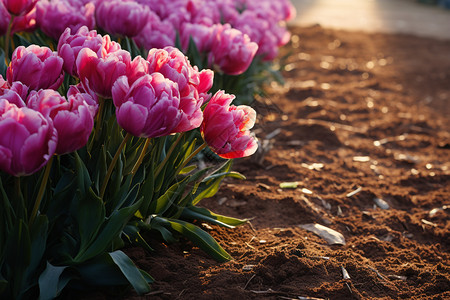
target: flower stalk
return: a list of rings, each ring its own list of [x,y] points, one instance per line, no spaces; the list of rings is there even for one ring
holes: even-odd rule
[[[40,188],[32,211],[31,214],[29,221],[29,225],[30,227],[33,223],[37,215],[38,210],[40,206],[48,180],[53,160],[53,155],[49,160],[45,168],[43,178],[41,182]]]

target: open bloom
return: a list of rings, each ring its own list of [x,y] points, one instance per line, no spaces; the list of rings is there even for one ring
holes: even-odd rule
[[[0,97],[9,101],[9,103],[14,104],[19,107],[21,107],[26,106],[25,101],[27,97],[28,91],[28,87],[18,81],[14,82],[10,85],[9,86],[8,82],[3,79],[2,75],[0,75]]]
[[[111,88],[115,81],[121,76],[126,74],[131,64],[131,56],[129,52],[120,49],[120,44],[111,41],[108,35],[103,37],[103,42],[101,50],[97,52],[95,52],[88,48],[81,49],[76,60],[77,71],[81,82],[86,90],[92,90],[99,96],[106,98],[111,98]]]
[[[156,72],[151,75],[147,74],[139,78],[130,86],[127,76],[123,76],[118,78],[113,87],[112,92],[113,100],[116,107],[116,116],[119,125],[132,135],[146,138],[163,136],[176,132],[174,128],[179,124],[182,114],[179,108],[180,102],[180,97],[177,84],[165,78],[162,74]]]
[[[256,112],[250,107],[244,105],[238,106],[230,105],[235,97],[234,95],[225,94],[223,91],[218,91],[211,99],[204,111],[204,119],[200,129],[202,135],[205,141],[212,150],[218,155],[223,158],[230,159],[248,156],[254,153],[258,147],[256,139],[249,131],[254,125],[256,117]]]
[[[96,9],[96,19],[98,25],[112,35],[121,35],[131,37],[136,36],[143,28],[147,22],[148,10],[147,6],[143,6],[137,2],[130,0],[114,0],[110,1],[101,1]]]
[[[41,113],[26,107],[18,107],[0,96],[0,136],[0,170],[4,171],[14,176],[19,176],[32,174],[44,166],[55,152],[57,141],[57,133],[53,126],[52,121],[43,116]]]
[[[86,26],[90,29],[95,28],[95,18],[94,13],[95,9],[95,5],[91,2],[84,4],[78,0],[40,0],[36,5],[37,10],[36,15],[38,25],[43,32],[57,40],[67,27],[76,32],[81,26]]]
[[[56,154],[63,154],[72,152],[84,146],[87,142],[94,125],[93,114],[97,105],[94,101],[91,96],[85,93],[74,92],[70,92],[67,100],[56,91],[48,90],[33,91],[28,98],[27,106],[41,113],[52,120],[54,126],[58,133],[58,141],[56,149]]]
[[[229,24],[221,25],[220,24],[215,26],[217,27],[216,34],[213,38],[211,51],[208,57],[209,64],[218,66],[224,73],[232,75],[238,75],[247,70],[253,59],[258,49],[258,45],[255,43],[250,41],[250,39],[247,35],[236,29],[232,28]]]
[[[199,72],[196,66],[192,67],[186,56],[179,50],[173,47],[167,47],[163,49],[150,49],[147,60],[149,63],[149,73],[155,72],[159,72],[172,81],[177,83],[180,93],[180,108],[182,112],[182,118],[175,132],[184,132],[196,128],[201,124],[203,116],[201,107],[211,96],[207,93],[212,86],[213,80],[213,72],[210,70],[203,70]]]
[[[98,34],[95,30],[89,31],[88,27],[82,26],[73,34],[71,28],[66,28],[62,34],[59,39],[57,50],[59,56],[63,58],[64,62],[63,67],[65,71],[69,74],[78,76],[77,72],[76,61],[78,55],[82,48],[88,48],[97,54],[101,50],[103,42],[102,36]]]
[[[22,46],[17,47],[12,56],[11,62],[7,70],[7,79],[9,84],[15,81],[19,81],[26,85],[32,90],[47,89],[58,89],[64,79],[64,73],[62,68],[63,64],[63,59],[58,56],[56,52],[52,52],[50,48],[46,47],[40,47],[36,45],[31,45],[26,48]]]

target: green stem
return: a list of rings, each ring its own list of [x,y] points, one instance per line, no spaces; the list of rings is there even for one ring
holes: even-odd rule
[[[99,107],[96,118],[95,127],[93,135],[90,142],[88,146],[88,151],[89,153],[92,149],[94,141],[99,139],[99,135],[102,125],[102,119],[105,103],[105,99],[102,97],[98,97]]]
[[[137,171],[140,166],[141,165],[144,158],[147,150],[151,142],[151,139],[149,138],[147,138],[143,148],[140,155],[133,168],[131,172],[132,176],[134,176],[134,175]]]
[[[103,182],[100,191],[100,198],[103,199],[106,189],[109,180],[111,176],[117,161],[124,147],[132,135],[128,132],[125,137],[116,152],[110,164]]]
[[[194,157],[202,150],[208,145],[204,142],[203,144],[192,153],[184,160],[181,166],[177,168],[176,174],[177,176],[190,160]]]
[[[11,36],[12,24],[14,19],[14,15],[13,17],[12,15],[7,29],[5,44],[5,62],[8,67],[9,61],[9,44]]]
[[[170,157],[176,146],[178,145],[185,133],[183,132],[184,133],[180,133],[176,140],[171,146],[163,161],[158,167],[158,168],[155,173],[154,177],[156,178],[162,170],[165,165]]]
[[[45,168],[43,177],[37,197],[29,220],[29,225],[30,227],[33,223],[36,216],[41,203],[48,180],[53,160],[53,155],[48,162]]]

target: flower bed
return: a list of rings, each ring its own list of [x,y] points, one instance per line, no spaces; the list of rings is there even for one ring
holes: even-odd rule
[[[219,215],[196,205],[203,199],[214,195],[225,177],[245,178],[231,169],[232,159],[252,155],[259,145],[251,130],[257,117],[254,109],[245,105],[231,105],[252,102],[256,93],[261,93],[263,83],[278,77],[271,64],[280,47],[290,39],[283,22],[293,17],[294,11],[289,1],[170,1],[83,1],[79,0],[43,1],[17,1],[3,0],[0,4],[0,76],[0,195],[2,208],[0,214],[0,297],[11,299],[53,299],[66,289],[83,289],[89,286],[131,285],[140,295],[150,290],[151,276],[136,267],[128,256],[120,250],[125,244],[134,243],[152,250],[140,233],[144,231],[171,243],[183,235],[220,262],[232,258],[207,232],[192,224],[195,219],[233,228],[247,221]],[[215,154],[216,164],[206,168],[197,168],[198,156],[208,146]]]

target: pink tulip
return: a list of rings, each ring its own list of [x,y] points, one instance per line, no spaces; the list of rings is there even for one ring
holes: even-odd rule
[[[217,27],[216,34],[212,42],[212,48],[208,58],[209,64],[218,66],[222,72],[232,75],[239,75],[246,71],[250,65],[258,49],[258,45],[255,43],[250,41],[250,39],[247,35],[236,29],[232,28],[229,24],[221,25],[220,24],[215,27]]]
[[[32,90],[47,89],[47,88],[56,89],[61,85],[64,75],[62,68],[63,64],[63,59],[57,55],[57,53],[46,47],[40,47],[35,45],[31,45],[26,48],[22,46],[17,47],[12,56],[11,62],[7,70],[7,78],[9,85],[14,81],[19,81],[26,85]]]
[[[186,23],[181,30],[180,36],[182,48],[185,51],[187,51],[191,38],[195,44],[198,51],[202,53],[202,52],[206,53],[211,50],[212,42],[213,27],[200,24],[196,24]]]
[[[116,115],[118,123],[125,130],[133,135],[146,138],[164,136],[173,133],[181,118],[182,113],[179,108],[180,102],[179,93],[176,83],[169,80],[159,73],[156,72],[150,75],[144,75],[136,81],[130,86],[126,76],[119,77],[113,87],[113,100],[116,107]]]
[[[131,0],[113,0],[109,1],[102,1],[96,9],[96,19],[98,25],[112,35],[118,35],[132,37],[137,35],[143,28],[147,22],[148,10],[147,6],[143,6],[136,2]]]
[[[170,22],[161,20],[158,15],[151,11],[149,11],[147,21],[145,25],[142,29],[133,39],[138,46],[148,50],[152,48],[163,48],[167,46],[174,46],[175,42],[176,32],[174,26]]]
[[[65,30],[66,28],[70,28],[74,32],[83,26],[87,26],[90,30],[95,27],[95,18],[94,13],[95,9],[95,5],[92,3],[83,4],[80,0],[41,0],[36,4],[37,11],[36,16],[38,25],[45,34],[57,40]]]
[[[6,34],[9,24],[11,16],[10,15],[8,11],[4,5],[3,1],[0,1],[0,36],[2,36]]]
[[[11,86],[8,83],[8,82],[3,79],[2,75],[0,75],[0,98],[8,100],[9,104],[14,104],[18,107],[22,107],[26,106],[24,100],[27,98],[28,88],[20,82],[13,82]]]
[[[11,33],[24,32],[29,32],[33,31],[37,28],[36,17],[36,7],[33,7],[29,12],[23,15],[15,17],[12,24]]]
[[[33,8],[37,1],[38,0],[2,0],[6,8],[12,15],[17,16],[23,15],[27,13]]]
[[[212,86],[213,80],[213,72],[210,70],[203,70],[199,72],[197,67],[192,67],[186,56],[178,49],[171,47],[167,47],[163,49],[150,49],[147,60],[149,61],[149,73],[156,72],[160,72],[167,78],[177,83],[180,93],[180,108],[183,113],[181,121],[175,130],[178,132],[184,132],[199,127],[202,121],[202,117],[201,106],[208,100],[210,96],[207,92]]]
[[[55,152],[57,141],[57,133],[53,126],[52,121],[47,119],[40,113],[26,107],[18,107],[7,100],[0,97],[0,135],[0,170],[4,171],[14,176],[19,176],[32,174],[44,166]]]
[[[53,90],[41,90],[37,92],[33,91],[29,96],[27,106],[41,113],[52,120],[54,126],[58,133],[58,141],[55,153],[60,154],[69,153],[81,148],[87,143],[94,124],[92,111],[96,108],[91,108],[88,102],[93,104],[93,100],[88,94],[72,93],[67,100],[57,92]]]
[[[71,32],[73,31],[69,28],[66,28],[59,40],[57,50],[59,56],[63,58],[64,62],[63,69],[69,74],[74,76],[78,76],[76,64],[76,61],[78,54],[82,48],[88,48],[97,54],[101,50],[103,42],[102,36],[98,34],[95,30],[89,31],[88,27],[82,26],[77,32],[72,35]]]
[[[120,45],[110,40],[109,36],[103,36],[103,44],[100,52],[96,53],[88,48],[83,48],[79,53],[76,60],[77,70],[80,80],[86,90],[92,90],[99,96],[106,98],[112,98],[111,89],[116,79],[123,75],[127,74],[127,70],[130,68],[131,62],[131,57],[129,52],[120,49]]]
[[[254,153],[258,147],[256,139],[249,131],[254,125],[256,117],[256,112],[251,108],[244,105],[238,106],[230,105],[234,98],[234,95],[225,94],[223,91],[218,91],[211,99],[204,111],[204,119],[200,129],[202,135],[205,141],[212,150],[218,155],[223,158],[230,159],[248,156]]]

